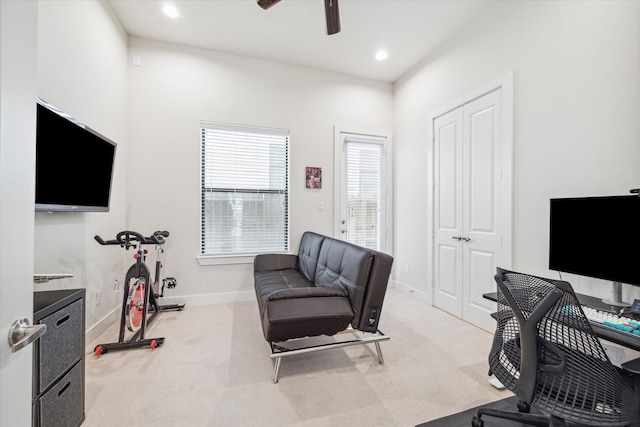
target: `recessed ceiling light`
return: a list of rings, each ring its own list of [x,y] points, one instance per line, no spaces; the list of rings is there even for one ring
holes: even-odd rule
[[[383,50],[381,50],[376,53],[375,58],[380,61],[384,60],[388,58],[388,54],[387,51]]]
[[[162,9],[163,13],[168,16],[172,18],[175,18],[179,16],[179,13],[176,7],[172,5],[166,4]]]

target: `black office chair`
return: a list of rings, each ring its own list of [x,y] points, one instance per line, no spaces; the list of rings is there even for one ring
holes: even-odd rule
[[[482,427],[484,423],[483,416],[492,416],[536,426],[639,426],[639,398],[624,381],[609,359],[587,320],[570,284],[566,282],[546,279],[509,271],[498,268],[495,278],[498,285],[498,296],[497,327],[489,357],[490,372],[519,399],[516,412],[502,411],[489,408],[480,408],[472,422],[472,427]],[[538,409],[539,413],[528,413],[531,407]]]

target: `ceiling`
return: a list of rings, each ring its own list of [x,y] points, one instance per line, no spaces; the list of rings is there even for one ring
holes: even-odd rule
[[[338,0],[342,32],[327,36],[323,0],[284,0],[265,11],[258,6],[255,0],[109,0],[114,12],[129,35],[147,38],[228,53],[314,68],[385,82],[394,82],[411,69],[440,45],[453,36],[489,7],[495,4],[495,0]],[[173,4],[181,14],[176,18],[168,18],[161,10],[166,3]],[[375,53],[381,49],[387,50],[389,57],[383,61],[375,60]]]

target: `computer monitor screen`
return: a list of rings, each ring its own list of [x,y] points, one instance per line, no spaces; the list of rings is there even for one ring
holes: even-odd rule
[[[640,286],[640,196],[611,196],[609,197],[598,197],[551,199],[550,204],[550,226],[549,269],[569,273]]]

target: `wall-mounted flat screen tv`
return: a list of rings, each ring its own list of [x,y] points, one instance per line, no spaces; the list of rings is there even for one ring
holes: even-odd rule
[[[116,143],[58,109],[40,99],[37,100],[36,155],[36,172],[35,211],[109,212],[112,179],[116,150]]]

